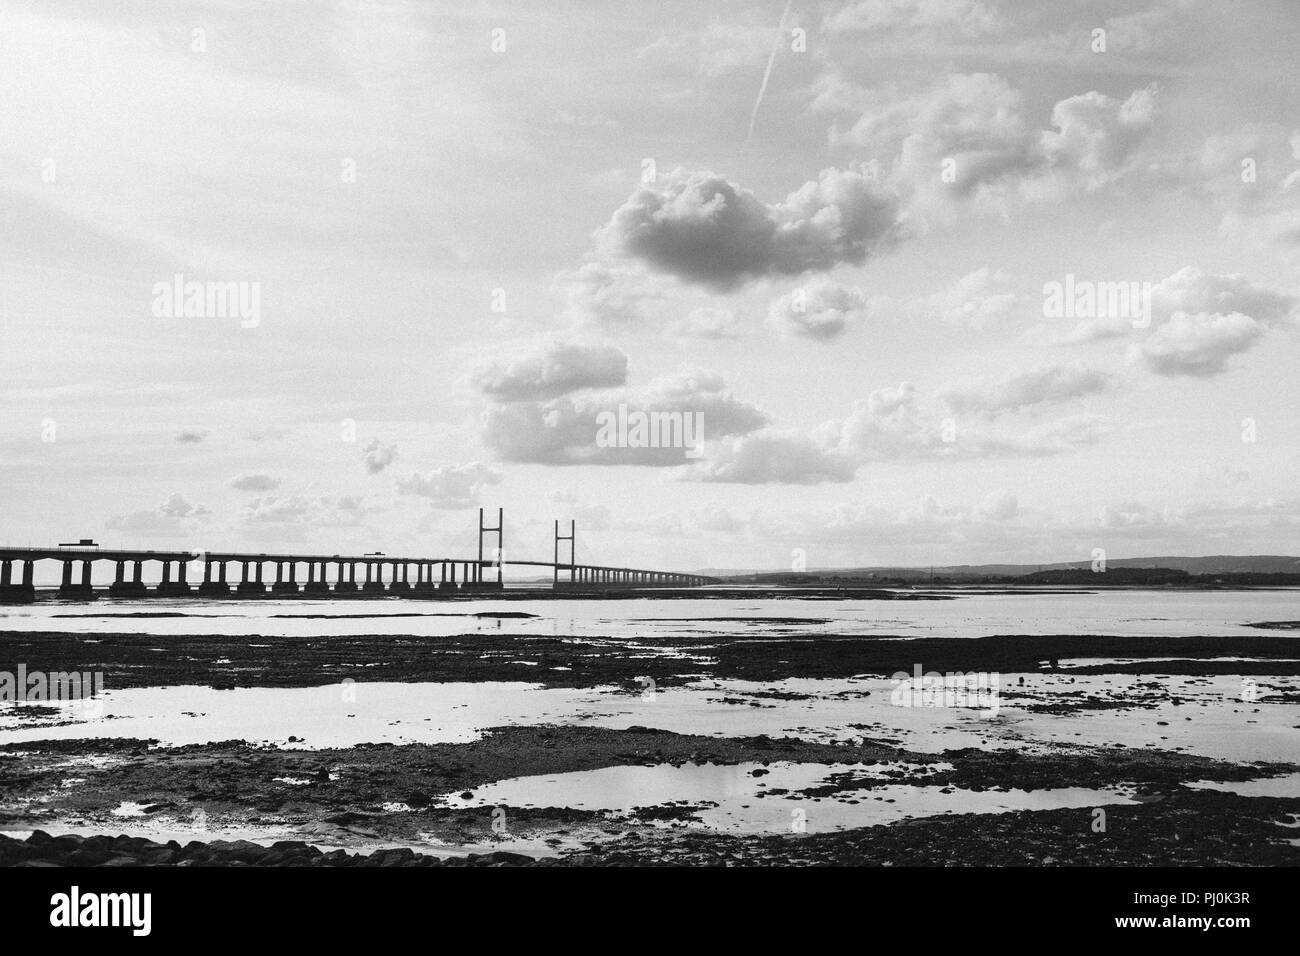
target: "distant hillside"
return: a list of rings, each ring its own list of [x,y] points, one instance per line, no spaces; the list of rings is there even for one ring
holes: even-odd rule
[[[1042,572],[1063,572],[1083,569],[1091,571],[1091,559],[1071,562],[1032,564],[999,564],[917,567],[809,568],[805,574],[824,579],[890,579],[902,581],[924,581],[933,576],[953,580],[964,580],[988,578],[1051,577]],[[1214,555],[1201,557],[1165,556],[1107,559],[1107,569],[1162,569],[1200,576],[1231,574],[1300,574],[1300,557],[1272,555]],[[793,575],[791,571],[765,571],[721,569],[704,569],[698,573],[717,577],[765,580]]]

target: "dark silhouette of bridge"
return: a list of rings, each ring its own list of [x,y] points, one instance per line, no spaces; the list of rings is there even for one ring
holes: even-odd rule
[[[282,595],[443,597],[462,592],[487,592],[504,589],[503,565],[552,568],[552,591],[595,593],[631,589],[689,588],[719,583],[717,579],[694,574],[576,563],[574,524],[571,520],[569,534],[561,536],[556,521],[553,561],[505,559],[503,509],[499,509],[496,527],[484,526],[484,511],[479,509],[478,557],[391,556],[377,551],[360,555],[166,551],[101,548],[89,539],[45,548],[0,547],[0,602],[25,603],[36,601],[35,572],[38,561],[49,560],[63,564],[59,596],[90,601],[99,595],[91,580],[95,562],[107,562],[115,566],[115,578],[106,591],[112,597],[134,597],[199,595],[204,597]],[[144,580],[144,565],[155,562],[160,565],[160,580],[151,587]],[[485,558],[484,536],[496,535],[496,550]],[[189,580],[189,568],[195,561],[201,564],[202,581]],[[560,541],[569,542],[568,562],[560,562]]]

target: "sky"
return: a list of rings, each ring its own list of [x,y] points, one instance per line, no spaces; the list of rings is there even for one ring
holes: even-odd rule
[[[87,536],[116,547],[443,555],[473,552],[479,508],[505,508],[505,557],[549,558],[554,520],[576,521],[578,561],[676,570],[1071,561],[1159,554],[1300,554],[1300,377],[1296,373],[1300,326],[1300,8],[1293,1],[863,0],[628,4],[217,0],[5,0],[0,26],[0,544],[45,544]],[[636,419],[696,426],[663,433],[667,447],[643,447]]]

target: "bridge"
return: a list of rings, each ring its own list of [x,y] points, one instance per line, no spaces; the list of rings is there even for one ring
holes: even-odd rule
[[[505,559],[503,537],[503,509],[499,509],[496,527],[484,526],[484,510],[480,509],[477,557],[390,556],[381,552],[344,555],[103,549],[89,539],[47,547],[0,547],[0,603],[30,603],[36,601],[35,574],[38,561],[61,562],[60,597],[91,601],[104,592],[113,597],[144,598],[152,596],[254,597],[267,595],[449,597],[462,592],[487,592],[503,589],[502,566],[552,568],[552,591],[592,593],[631,589],[688,588],[720,583],[716,578],[684,573],[575,563],[575,522],[564,536],[555,521],[555,550],[551,561]],[[94,588],[93,567],[98,561],[113,566],[114,578],[105,591]],[[146,584],[144,570],[147,564],[158,564],[157,580]],[[496,535],[496,551],[485,557],[484,536]],[[568,542],[568,561],[560,562],[561,542]],[[201,581],[190,580],[190,568],[197,562]]]

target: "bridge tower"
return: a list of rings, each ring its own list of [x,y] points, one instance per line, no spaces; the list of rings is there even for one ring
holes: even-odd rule
[[[484,526],[484,509],[479,508],[478,566],[475,575],[477,587],[503,589],[502,566],[504,556],[503,529],[503,508],[498,508],[498,521],[495,527]],[[483,541],[485,533],[495,533],[497,537],[497,545],[495,562],[497,574],[495,585],[490,583],[485,584],[482,580],[483,557],[484,549]]]
[[[575,580],[575,567],[576,563],[575,546],[575,522],[571,519],[570,533],[566,536],[562,536],[559,531],[559,523],[558,518],[555,522],[554,537],[554,557],[553,568],[554,572],[553,587],[558,588],[560,584],[559,577],[560,560],[559,562],[560,542],[568,540],[570,552],[568,565],[570,572],[569,585],[573,584]]]

